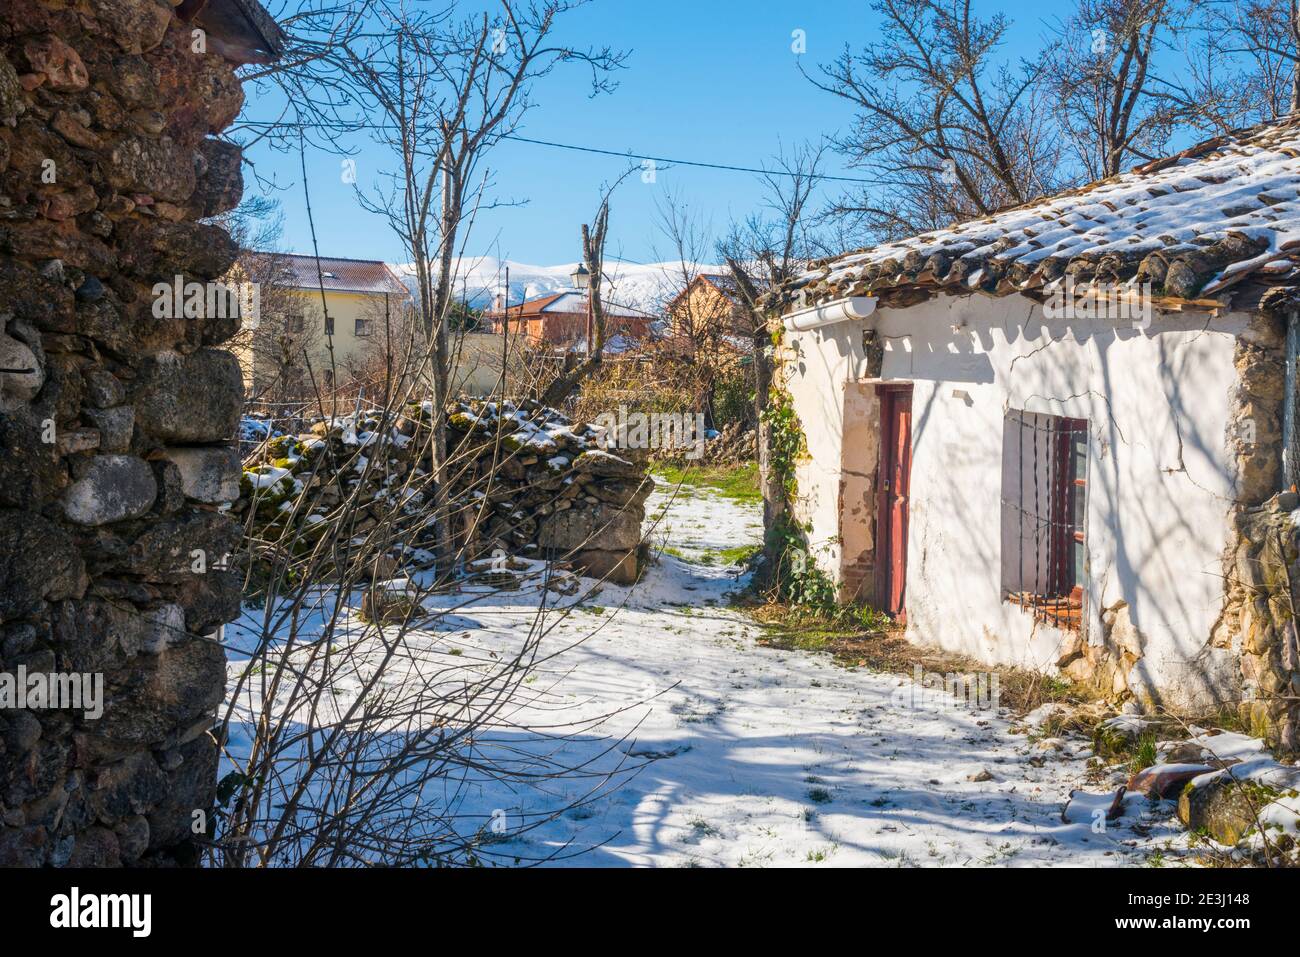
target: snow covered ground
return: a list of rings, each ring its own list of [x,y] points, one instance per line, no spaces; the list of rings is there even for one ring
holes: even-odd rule
[[[1155,848],[1181,837],[1168,815],[1131,804],[1123,822],[1099,828],[1088,818],[1066,825],[1060,817],[1071,789],[1083,785],[1088,747],[1083,741],[1039,741],[1010,733],[1011,715],[962,707],[946,696],[920,693],[910,677],[844,669],[823,654],[762,648],[755,623],[727,605],[742,583],[739,570],[663,556],[636,587],[602,586],[596,594],[560,599],[571,613],[549,612],[542,652],[554,652],[527,681],[529,700],[510,715],[515,727],[550,726],[554,734],[541,743],[504,735],[479,745],[586,767],[589,775],[512,789],[471,775],[458,790],[456,815],[473,826],[504,822],[508,832],[489,847],[485,859],[506,865],[541,861],[582,866],[1141,865]],[[429,668],[499,659],[536,621],[540,594],[527,585],[519,591],[488,594],[416,642]],[[651,539],[667,540],[688,557],[759,541],[759,509],[708,493],[661,488],[647,504],[647,515],[664,514]],[[465,599],[425,599],[428,608]],[[552,816],[580,799],[580,807]]]
[[[679,487],[669,486],[660,478],[658,487],[646,505],[647,522],[645,530],[650,543],[657,552],[669,548],[689,559],[700,559],[730,548],[761,544],[764,533],[761,506],[740,504],[709,489],[697,489],[684,485]]]

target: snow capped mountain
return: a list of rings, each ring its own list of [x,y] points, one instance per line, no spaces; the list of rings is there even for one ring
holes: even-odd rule
[[[572,274],[578,263],[549,266],[532,265],[488,257],[465,257],[456,263],[457,298],[466,297],[475,308],[490,307],[496,294],[505,292],[507,268],[509,272],[509,297],[512,304],[573,288]],[[683,286],[683,269],[680,263],[658,263],[644,264],[607,260],[605,264],[606,285],[605,294],[610,301],[657,314]],[[414,287],[414,266],[409,264],[393,264],[394,270],[410,287]],[[691,277],[700,272],[724,272],[724,267],[697,264],[688,266]]]

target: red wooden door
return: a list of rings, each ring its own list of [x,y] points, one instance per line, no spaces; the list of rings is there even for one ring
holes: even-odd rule
[[[911,460],[911,413],[912,386],[880,386],[881,412],[881,449],[880,486],[878,491],[877,542],[877,602],[881,610],[902,618],[905,612],[905,597]]]

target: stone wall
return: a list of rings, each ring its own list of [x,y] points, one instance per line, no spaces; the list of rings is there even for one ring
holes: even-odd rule
[[[1240,720],[1250,732],[1287,752],[1300,751],[1300,657],[1295,620],[1296,586],[1300,584],[1300,530],[1297,525],[1300,497],[1293,491],[1276,492],[1283,484],[1283,410],[1286,400],[1286,316],[1268,310],[1261,312],[1247,334],[1238,338],[1236,363],[1240,384],[1233,402],[1233,422],[1227,438],[1236,458],[1239,490],[1232,514],[1238,540],[1225,558],[1226,598],[1222,615],[1211,638],[1212,646],[1231,649],[1240,657],[1242,697],[1238,710]]]
[[[239,582],[220,566],[240,535],[210,492],[238,479],[238,459],[229,447],[242,401],[239,365],[217,346],[236,331],[238,319],[155,318],[154,283],[215,281],[231,266],[238,250],[223,229],[198,221],[236,206],[242,191],[239,149],[212,137],[233,122],[244,100],[230,55],[239,45],[181,17],[204,4],[143,0],[8,0],[0,4],[0,369],[0,676],[44,674],[103,677],[103,714],[51,706],[0,709],[0,865],[186,864],[195,862],[214,792],[219,746],[210,732],[224,688],[224,659],[216,631],[238,611]]]
[[[641,568],[644,506],[656,483],[647,475],[645,450],[608,448],[615,440],[593,425],[576,422],[531,400],[516,404],[464,400],[449,409],[447,445],[450,451],[449,522],[453,547],[465,562],[484,561],[495,555],[566,561],[589,575],[627,586],[637,581]],[[240,500],[233,506],[257,540],[275,543],[297,554],[309,552],[319,537],[340,530],[331,517],[345,504],[353,547],[343,551],[354,566],[377,571],[380,581],[430,569],[437,544],[433,506],[430,414],[426,405],[411,402],[396,416],[374,409],[313,423],[305,434],[269,436],[248,456]]]

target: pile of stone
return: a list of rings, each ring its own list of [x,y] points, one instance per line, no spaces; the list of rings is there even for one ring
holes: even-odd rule
[[[701,453],[696,454],[692,445],[682,448],[659,448],[651,453],[652,462],[684,466],[710,466],[725,467],[738,466],[757,461],[756,430],[742,422],[732,422],[723,426],[721,430],[708,430],[705,434]]]
[[[1115,789],[1107,793],[1073,792],[1061,818],[1068,823],[1092,824],[1097,808],[1105,808],[1107,821],[1140,826],[1142,815],[1157,807],[1173,813],[1188,830],[1212,839],[1220,847],[1233,849],[1236,861],[1266,863],[1295,862],[1298,849],[1294,836],[1300,833],[1300,767],[1273,759],[1264,740],[1241,733],[1202,728],[1175,720],[1124,713],[1102,719],[1091,734],[1100,769],[1108,770]],[[1057,709],[1038,727],[1054,730],[1070,719],[1062,705],[1049,705],[1026,717],[1026,724],[1045,709]],[[1150,742],[1156,763],[1136,767],[1134,763],[1144,741]]]
[[[625,585],[635,582],[639,573],[645,500],[654,487],[641,454],[606,449],[608,438],[598,426],[572,423],[559,412],[535,403],[460,401],[448,415],[448,524],[454,549],[468,564],[508,556],[562,561],[587,574]],[[390,577],[433,567],[437,537],[429,403],[412,403],[397,416],[373,409],[315,422],[305,434],[270,436],[246,462],[236,513],[246,518],[257,537],[310,541],[345,513],[349,535],[354,542],[383,523],[391,525],[383,539],[391,542],[380,577]]]
[[[742,422],[737,421],[724,425],[717,436],[706,444],[702,460],[705,464],[725,466],[741,465],[757,461],[756,430]]]

